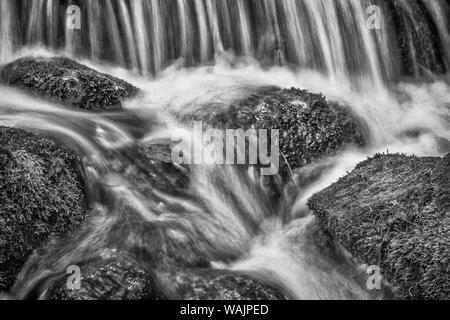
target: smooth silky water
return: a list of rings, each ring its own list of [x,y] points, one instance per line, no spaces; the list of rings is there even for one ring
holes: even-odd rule
[[[61,14],[61,7],[53,0],[31,2],[19,8],[11,0],[0,0],[0,60],[5,63],[23,56],[49,56],[66,55],[97,70],[125,79],[143,90],[142,95],[125,103],[123,112],[118,114],[82,112],[55,105],[7,87],[0,87],[0,125],[13,126],[55,138],[75,150],[81,157],[91,213],[85,226],[73,234],[55,239],[29,259],[11,293],[19,298],[44,297],[48,288],[69,266],[137,247],[147,253],[138,263],[153,268],[152,254],[173,240],[183,243],[189,250],[208,259],[211,269],[223,269],[245,274],[278,287],[291,299],[355,299],[388,298],[385,292],[367,291],[363,272],[348,256],[338,250],[321,231],[315,218],[306,205],[308,198],[352,170],[356,164],[377,152],[399,152],[424,156],[441,156],[450,151],[450,87],[446,76],[423,80],[419,71],[424,65],[412,59],[414,81],[401,81],[387,29],[372,31],[366,28],[365,8],[369,1],[266,0],[256,3],[249,1],[197,1],[107,0],[84,7],[87,19],[83,42],[66,29],[63,43],[53,17]],[[321,162],[329,168],[313,182],[302,186],[286,186],[280,206],[275,207],[266,193],[255,170],[244,171],[236,166],[190,166],[190,185],[183,191],[167,182],[171,178],[137,157],[133,151],[138,146],[148,147],[170,141],[174,133],[189,133],[189,126],[176,120],[205,106],[222,108],[266,86],[295,87],[323,93],[327,98],[347,106],[366,126],[367,147],[360,149],[348,149]],[[442,12],[447,9],[445,1],[422,1],[439,33],[443,49],[439,61],[444,65],[450,62],[448,22]],[[13,22],[20,9],[29,19],[30,27],[22,29]],[[122,169],[135,167],[141,170],[139,184]],[[406,20],[414,21],[414,7],[404,1]],[[148,233],[132,230],[136,224],[146,224]],[[105,60],[105,41],[113,57]],[[304,170],[315,170],[316,162]],[[169,24],[168,20],[176,17],[177,23]],[[151,230],[157,230],[159,237],[155,238]]]

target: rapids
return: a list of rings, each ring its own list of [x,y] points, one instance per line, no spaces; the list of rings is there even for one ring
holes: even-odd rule
[[[122,78],[142,89],[142,95],[126,103],[124,112],[119,114],[89,113],[64,108],[6,87],[0,87],[0,125],[14,126],[53,137],[77,151],[81,157],[91,209],[88,225],[78,232],[51,242],[48,248],[29,259],[12,291],[18,298],[44,297],[50,280],[59,276],[68,266],[133,247],[146,251],[151,258],[155,248],[152,234],[134,233],[135,221],[162,230],[161,247],[166,239],[175,239],[209,260],[211,268],[240,272],[275,285],[292,299],[352,299],[387,298],[383,293],[367,291],[363,272],[348,256],[333,253],[334,245],[327,242],[306,203],[310,196],[326,187],[351,170],[361,161],[377,152],[399,152],[427,156],[441,156],[450,151],[443,142],[450,139],[450,86],[445,72],[450,64],[447,2],[440,0],[399,1],[394,9],[388,2],[382,1],[383,10],[393,10],[405,31],[412,74],[398,69],[402,54],[391,32],[394,26],[373,32],[366,28],[366,7],[372,2],[364,0],[324,0],[204,1],[112,0],[81,2],[86,17],[81,34],[59,28],[61,21],[55,18],[64,14],[64,1],[44,0],[23,1],[0,0],[0,63],[6,63],[22,56],[43,56],[66,55],[97,70]],[[352,112],[366,123],[368,144],[365,149],[348,149],[325,161],[329,169],[314,182],[305,186],[286,186],[282,206],[274,206],[262,187],[257,173],[232,166],[191,166],[189,186],[183,191],[149,163],[142,169],[142,161],[131,152],[135,146],[149,147],[169,141],[174,132],[188,132],[189,128],[173,115],[188,114],[205,105],[224,107],[264,86],[295,87],[325,94],[327,98],[349,106]],[[438,33],[440,40],[427,44],[432,52],[422,61],[421,48],[415,41],[419,23]],[[136,166],[144,172],[138,185],[123,169]],[[442,64],[441,71],[430,82],[420,70],[432,70]],[[141,258],[142,265],[152,265],[152,261]],[[426,10],[427,20],[419,14]],[[150,178],[157,171],[157,179]]]

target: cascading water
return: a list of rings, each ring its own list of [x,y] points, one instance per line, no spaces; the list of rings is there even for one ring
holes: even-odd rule
[[[69,53],[97,59],[108,59],[146,74],[159,72],[174,61],[181,58],[186,66],[213,61],[215,56],[225,51],[231,51],[240,56],[244,56],[321,71],[335,80],[369,78],[374,84],[382,86],[384,80],[397,77],[404,71],[419,73],[421,67],[445,72],[450,58],[448,48],[448,22],[449,6],[445,0],[392,1],[384,0],[371,1],[367,0],[288,0],[284,1],[268,0],[169,0],[111,0],[93,1],[43,0],[23,1],[3,0],[1,4],[2,22],[0,30],[2,38],[2,57],[23,45],[41,44],[53,49],[64,49]],[[81,29],[77,30],[68,29],[64,19],[67,8],[71,4],[80,5],[83,17]],[[381,8],[381,29],[372,30],[367,27],[368,9],[372,4]]]
[[[443,0],[392,1],[346,0],[136,0],[62,1],[52,0],[0,0],[0,64],[24,55],[53,55],[63,53],[97,69],[125,79],[143,89],[143,95],[126,103],[124,117],[133,115],[133,126],[109,114],[95,114],[73,111],[26,96],[11,89],[0,87],[0,125],[17,126],[56,137],[78,151],[82,158],[92,209],[89,225],[78,233],[52,242],[39,259],[30,259],[12,291],[19,298],[29,297],[41,280],[58,276],[68,266],[117,250],[129,250],[137,247],[151,254],[172,242],[182,242],[186,250],[207,258],[213,267],[244,273],[277,285],[290,297],[298,299],[367,298],[372,296],[355,277],[356,271],[350,262],[337,261],[319,244],[321,237],[316,221],[312,216],[300,217],[299,212],[306,213],[306,199],[333,182],[367,156],[379,151],[407,152],[419,155],[440,155],[445,152],[439,143],[440,139],[450,139],[450,86],[439,76],[448,74],[450,63],[449,3]],[[348,150],[328,160],[330,170],[307,188],[285,190],[285,206],[274,207],[255,173],[232,166],[198,166],[191,169],[189,188],[182,190],[172,183],[170,176],[149,165],[143,166],[132,152],[136,146],[147,146],[169,140],[173,131],[189,129],[174,119],[173,113],[187,114],[206,104],[227,105],[258,88],[271,85],[282,87],[296,87],[324,93],[328,99],[344,103],[368,125],[370,144],[365,150]],[[66,25],[66,9],[73,4],[81,6],[81,30],[67,30]],[[382,28],[374,31],[367,27],[367,8],[375,4],[382,9]],[[415,76],[415,82],[432,73],[435,82],[409,83],[398,81],[404,76]],[[140,169],[142,185],[133,184],[125,172]],[[149,265],[156,274],[165,272],[164,267],[144,259],[140,263]],[[419,137],[405,137],[404,132],[426,128]],[[40,284],[37,295],[45,294],[46,284]],[[136,125],[142,133],[138,136],[133,134]]]

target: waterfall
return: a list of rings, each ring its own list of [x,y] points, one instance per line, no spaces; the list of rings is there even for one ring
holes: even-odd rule
[[[450,35],[448,31],[449,21],[448,17],[449,17],[450,8],[444,1],[440,0],[427,0],[424,2],[431,14],[432,15],[437,27],[445,54],[444,54],[447,72],[450,68]]]
[[[13,24],[12,23],[14,16],[10,15],[13,13],[13,5],[12,7],[13,2],[8,0],[0,1],[0,13],[1,17],[0,24],[0,61],[7,60],[10,56],[13,49],[12,36],[15,32],[13,28]]]
[[[340,178],[369,156],[386,151],[437,157],[449,145],[450,87],[445,81],[425,82],[421,77],[437,77],[450,74],[450,0],[0,0],[0,65],[41,48],[50,56],[65,54],[100,71],[126,80],[142,89],[138,96],[123,103],[123,111],[94,113],[66,108],[6,86],[0,86],[0,125],[23,128],[55,138],[78,152],[82,162],[92,219],[86,227],[62,238],[29,259],[12,291],[18,298],[27,297],[41,279],[64,273],[67,264],[91,261],[92,257],[106,256],[111,248],[127,252],[136,248],[143,250],[139,263],[153,270],[168,284],[164,261],[154,269],[154,263],[170,241],[185,243],[179,247],[208,260],[211,271],[224,270],[245,274],[277,285],[293,299],[365,299],[373,296],[355,276],[354,263],[330,253],[334,247],[322,233],[313,215],[308,215],[306,203],[309,198]],[[174,131],[188,137],[192,133],[183,120],[197,111],[211,112],[256,95],[260,88],[297,88],[323,93],[328,100],[344,105],[361,122],[361,130],[368,135],[366,148],[345,148],[339,153],[305,167],[306,187],[285,186],[280,206],[275,205],[256,171],[235,166],[201,166],[189,168],[189,186],[177,190],[171,171],[160,170],[158,145],[172,140]],[[72,28],[67,21],[67,9],[75,5],[79,10],[80,28]],[[145,158],[155,148],[155,161]],[[404,77],[413,77],[415,81],[404,81]]]
[[[420,76],[424,70],[444,74],[450,66],[449,5],[445,0],[416,0],[412,1],[372,0],[223,0],[103,0],[94,2],[85,0],[70,1],[66,0],[1,0],[0,57],[4,62],[13,50],[13,42],[31,46],[38,44],[54,49],[65,48],[67,53],[108,61],[138,70],[143,74],[156,74],[173,61],[182,58],[183,64],[187,66],[213,62],[217,54],[227,51],[239,56],[253,58],[267,63],[291,65],[295,68],[318,70],[336,81],[352,79],[354,83],[364,78],[380,88],[388,81],[406,75]],[[66,7],[74,4],[81,7],[82,30],[65,30]],[[381,29],[368,29],[367,22],[373,13],[367,9],[374,5],[380,6]],[[12,22],[17,20],[21,28],[15,29]]]

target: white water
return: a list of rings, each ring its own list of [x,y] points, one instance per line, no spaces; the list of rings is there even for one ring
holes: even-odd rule
[[[106,0],[103,7],[97,3],[81,6],[86,18],[82,34],[67,30],[56,22],[63,12],[57,0],[42,0],[25,3],[8,0],[0,0],[0,64],[28,55],[49,56],[66,54],[96,69],[127,80],[143,90],[143,95],[126,103],[126,115],[137,115],[145,134],[138,138],[133,136],[131,127],[109,115],[69,110],[26,95],[10,88],[0,87],[0,125],[14,126],[56,137],[75,149],[82,157],[91,193],[94,219],[88,235],[61,243],[61,250],[47,252],[46,259],[29,261],[13,291],[19,297],[26,297],[33,283],[48,274],[56,274],[73,262],[104,254],[112,249],[105,244],[111,242],[119,247],[133,244],[142,246],[152,253],[151,234],[131,239],[108,233],[110,226],[137,213],[142,221],[163,229],[162,247],[172,240],[181,242],[187,249],[206,256],[213,267],[242,272],[280,287],[291,297],[297,299],[366,299],[374,296],[357,278],[358,270],[349,260],[344,263],[335,260],[317,243],[324,239],[306,205],[310,196],[326,187],[354,168],[356,164],[377,152],[401,152],[425,156],[440,156],[449,151],[442,142],[450,140],[450,85],[444,81],[425,82],[418,78],[412,83],[392,81],[403,75],[398,69],[400,61],[392,24],[375,32],[366,28],[366,9],[371,1],[343,0],[265,0],[257,1],[239,0],[169,1],[147,0]],[[186,132],[187,128],[176,120],[175,114],[188,114],[206,105],[224,107],[262,87],[271,85],[286,88],[295,87],[325,94],[328,99],[342,103],[367,124],[370,141],[365,149],[350,149],[324,161],[329,170],[306,189],[286,188],[284,208],[274,208],[254,172],[243,172],[232,166],[192,167],[190,189],[182,196],[149,180],[147,189],[137,184],[116,167],[134,167],[136,159],[125,159],[121,152],[134,146],[167,141],[175,131]],[[447,6],[444,1],[420,0],[433,19],[426,21],[419,5],[404,1],[396,2],[395,12],[405,23],[408,59],[417,77],[425,69],[439,64],[439,57],[449,67]],[[421,47],[413,41],[421,30],[432,30],[431,23],[436,28],[443,53],[439,56],[435,51],[422,62],[420,55]],[[104,188],[110,196],[107,202],[98,195]],[[16,20],[28,27],[19,31]],[[42,49],[33,45],[40,44],[52,50]],[[419,131],[418,136],[407,135],[412,131]],[[109,61],[115,65],[102,64],[99,60]],[[418,29],[420,21],[426,29]],[[23,11],[17,12],[20,3]]]
[[[180,59],[183,65],[190,66],[214,61],[216,56],[226,51],[238,56],[250,57],[273,64],[291,65],[318,71],[337,82],[345,81],[357,84],[361,78],[370,80],[372,86],[378,89],[385,87],[385,81],[397,78],[403,74],[402,68],[411,68],[408,72],[417,75],[443,64],[448,68],[450,63],[448,17],[450,9],[445,0],[390,1],[368,0],[287,0],[283,1],[267,0],[194,0],[106,0],[100,4],[85,0],[80,0],[82,28],[78,30],[68,30],[65,21],[65,10],[69,4],[67,0],[1,0],[0,5],[2,20],[0,26],[0,62],[12,54],[23,45],[44,45],[55,50],[64,50],[70,54],[75,53],[98,60],[103,59],[140,71],[143,75],[162,71],[175,60]],[[372,5],[379,5],[381,12],[381,30],[372,30],[367,27],[368,9]],[[404,34],[404,39],[396,38],[399,26]],[[430,38],[436,28],[436,40]],[[395,25],[394,20],[398,20],[400,25]],[[410,66],[403,65],[406,60]]]
[[[213,266],[246,273],[282,287],[289,296],[296,299],[364,299],[372,296],[354,278],[356,269],[350,271],[323,254],[315,244],[317,226],[313,217],[299,218],[307,212],[306,201],[312,194],[323,189],[354,168],[357,163],[376,152],[401,152],[438,157],[449,151],[440,148],[439,138],[450,139],[450,87],[444,82],[421,84],[398,83],[391,91],[377,92],[354,92],[350,84],[340,83],[314,72],[294,72],[282,67],[274,67],[268,70],[260,68],[256,62],[230,66],[225,56],[214,66],[189,69],[168,68],[156,78],[150,79],[138,76],[123,69],[81,61],[97,69],[128,80],[144,90],[144,95],[125,104],[126,109],[136,114],[142,119],[157,120],[159,129],[153,129],[142,141],[135,141],[128,129],[100,114],[96,115],[69,110],[30,98],[12,89],[0,88],[0,124],[47,132],[62,139],[82,153],[91,183],[100,182],[110,186],[115,197],[140,214],[145,220],[150,222],[177,221],[186,228],[184,233],[179,230],[167,230],[167,236],[179,239],[189,239],[200,247],[212,245],[219,254],[214,256]],[[190,189],[199,199],[178,198],[162,190],[155,190],[153,195],[142,193],[127,177],[116,173],[111,164],[111,151],[133,144],[169,139],[174,130],[187,130],[182,124],[176,122],[172,112],[187,113],[212,102],[220,108],[258,88],[269,85],[304,88],[316,92],[322,91],[330,99],[339,101],[349,106],[353,112],[367,122],[372,139],[368,148],[361,150],[348,150],[327,161],[331,170],[307,189],[288,194],[294,204],[285,212],[272,212],[267,203],[268,199],[253,172],[243,175],[232,167],[194,167]],[[408,138],[401,134],[414,129],[423,129],[418,138]],[[241,257],[229,264],[228,260],[220,261],[221,253],[224,257],[233,254]],[[37,55],[53,55],[41,50],[31,49]],[[281,222],[286,215],[290,217],[287,225]],[[261,231],[256,233],[252,226],[259,226]],[[241,205],[237,206],[230,199],[237,199]],[[27,277],[39,277],[33,273]],[[68,262],[66,255],[61,261]],[[178,207],[176,212],[170,210],[174,207]],[[91,136],[94,127],[96,134]]]

